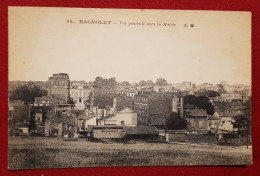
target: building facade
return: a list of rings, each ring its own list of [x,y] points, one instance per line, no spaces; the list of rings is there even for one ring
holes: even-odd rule
[[[70,82],[70,96],[73,100],[75,104],[75,109],[83,110],[87,108],[87,104],[91,102],[91,94],[93,93],[93,89],[91,85],[90,85],[84,81],[74,81]]]
[[[59,73],[57,74],[53,74],[53,76],[48,78],[47,84],[48,88],[48,96],[52,96],[59,99],[60,102],[57,104],[64,104],[68,103],[70,96],[70,84],[69,75],[66,73]]]
[[[172,112],[180,113],[181,117],[183,114],[183,101],[180,97],[169,92],[164,93],[160,92],[159,93],[153,92],[149,92],[151,93],[144,93],[136,95],[135,95],[133,104],[133,108],[137,113],[137,120],[139,124],[146,125],[153,125],[157,126],[166,125],[166,121],[169,116],[170,116]]]

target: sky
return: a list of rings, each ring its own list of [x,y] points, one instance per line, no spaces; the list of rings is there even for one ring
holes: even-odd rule
[[[190,81],[198,84],[206,82],[211,83],[217,83],[222,80],[233,83],[251,84],[251,16],[250,12],[198,11],[150,10],[102,9],[64,8],[22,7],[8,7],[9,43],[9,80],[34,81],[47,81],[50,76],[55,73],[68,73],[71,80],[77,80],[94,81],[95,77],[100,76],[105,78],[116,77],[117,81],[139,82],[141,80],[151,80],[155,82],[158,77],[164,78],[170,83],[177,83],[183,81]],[[79,23],[80,20],[92,20],[111,21],[110,24],[93,24]],[[133,23],[142,23],[145,25],[133,25]],[[172,26],[164,26],[163,23],[172,24]],[[74,23],[65,23],[70,19]],[[195,27],[190,27],[191,23]]]

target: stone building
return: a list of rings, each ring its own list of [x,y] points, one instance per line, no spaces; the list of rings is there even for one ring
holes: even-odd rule
[[[69,137],[69,138],[73,137],[77,137],[77,120],[76,115],[72,113],[71,106],[70,104],[63,104],[61,105],[56,105],[52,110],[47,113],[47,117],[45,121],[45,136],[65,137]]]
[[[53,74],[53,76],[48,78],[47,84],[48,88],[48,96],[54,96],[54,97],[59,99],[60,100],[59,104],[68,103],[70,96],[69,97],[70,84],[69,75],[66,73],[60,73],[56,74]]]

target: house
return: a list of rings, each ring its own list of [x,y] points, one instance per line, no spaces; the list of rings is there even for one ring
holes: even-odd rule
[[[120,107],[122,108],[117,108],[114,114],[109,115],[104,117],[99,120],[100,121],[100,125],[120,125],[133,126],[137,126],[137,113],[135,112],[131,109],[127,107]]]
[[[219,126],[219,116],[217,112],[216,111],[213,115],[209,115],[208,118],[208,130],[212,132],[212,133],[216,133]]]
[[[231,102],[233,100],[242,100],[242,95],[237,93],[223,93],[222,95],[221,93],[220,100],[227,102]]]
[[[81,135],[86,136],[87,134],[87,128],[89,125],[94,126],[92,125],[97,125],[97,119],[96,115],[95,115],[92,113],[88,111],[82,110],[72,110],[72,113],[75,114],[77,121],[77,126],[79,135]]]
[[[25,107],[25,105],[23,101],[19,100],[12,100],[14,101],[9,101],[8,104],[8,120],[11,124],[14,117],[14,113],[15,109],[16,106],[16,109],[19,109],[19,107]]]
[[[34,106],[53,106],[56,102],[54,97],[50,96],[43,96],[41,97],[35,97]]]
[[[47,117],[45,121],[45,134],[46,136],[61,137],[77,137],[77,120],[76,115],[71,112],[71,105],[69,104],[58,104],[60,105],[56,105],[52,110],[47,113]]]
[[[217,111],[225,111],[229,110],[234,111],[240,111],[244,108],[243,105],[242,101],[238,101],[226,102],[222,102],[214,101],[213,104],[216,112]]]
[[[207,120],[208,122],[208,116],[206,110],[202,109],[193,109],[195,110],[191,110],[191,111],[188,115],[187,113],[186,119],[188,122],[188,128],[191,129],[196,129],[194,130],[201,129],[206,130],[208,129],[208,125]]]
[[[10,127],[11,126],[15,126],[16,123],[24,123],[28,124],[30,120],[30,118],[31,106],[23,105],[21,106],[13,106],[12,110],[9,110],[8,117]]]
[[[18,135],[24,134],[28,135],[29,131],[28,130],[28,125],[29,123],[25,121],[23,122],[19,122],[15,123],[15,126],[14,127],[23,131],[20,132],[23,132]]]
[[[235,122],[234,116],[241,114],[241,112],[237,111],[232,111],[228,110],[226,111],[216,111],[216,116],[220,117],[219,118],[219,122],[218,133],[227,133],[236,131],[233,126],[233,122]]]
[[[47,112],[54,108],[54,106],[32,106],[31,108],[31,112],[29,130],[30,134],[35,134],[44,136],[45,134],[45,121]]]
[[[160,92],[159,93],[155,92],[146,92],[139,94],[135,95],[133,104],[133,108],[137,113],[138,118],[137,120],[139,125],[154,125],[152,124],[161,125],[165,125],[165,120],[169,117],[172,112],[176,112],[180,113],[181,117],[183,114],[183,99],[179,97],[179,96],[169,92],[164,93]]]
[[[75,104],[74,110],[75,109],[80,110],[84,110],[90,107],[86,107],[87,103],[91,101],[91,97],[93,90],[92,85],[90,85],[84,81],[71,81],[70,84],[70,96],[73,100]]]

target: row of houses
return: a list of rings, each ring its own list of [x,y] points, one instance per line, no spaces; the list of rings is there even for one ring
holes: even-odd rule
[[[78,137],[78,135],[87,136],[92,134],[94,129],[104,136],[108,134],[116,134],[116,131],[125,133],[130,131],[138,133],[148,134],[152,131],[156,132],[156,129],[165,129],[167,122],[167,118],[173,113],[179,114],[181,118],[185,118],[189,122],[188,129],[196,133],[199,131],[229,132],[234,131],[232,123],[234,121],[233,117],[241,112],[239,110],[229,109],[225,111],[221,110],[220,106],[213,115],[208,115],[205,110],[185,105],[181,94],[174,92],[156,92],[152,91],[126,95],[122,94],[121,96],[129,96],[133,98],[129,106],[125,106],[119,105],[117,98],[110,100],[105,97],[104,101],[101,103],[94,102],[95,95],[92,94],[99,91],[92,91],[90,87],[94,87],[100,90],[100,95],[106,96],[111,88],[116,84],[115,79],[103,79],[98,77],[95,81],[94,85],[90,86],[84,82],[70,82],[67,74],[54,74],[48,81],[48,96],[36,98],[34,104],[28,106],[22,105],[26,109],[22,112],[28,112],[22,115],[20,119],[19,110],[20,105],[14,105],[13,112],[11,109],[9,115],[11,120],[18,119],[13,125],[27,130],[23,130],[23,133],[28,133],[47,136],[58,137]],[[69,102],[69,97],[72,97],[76,106]],[[232,104],[237,102],[228,102]]]
[[[241,113],[240,111],[217,111],[212,115],[207,114],[206,110],[201,109],[197,109],[193,106],[189,108],[183,105],[183,99],[177,95],[173,96],[169,94],[144,94],[136,96],[132,109],[128,107],[118,107],[116,98],[114,98],[112,107],[99,108],[98,106],[94,107],[92,111],[75,109],[69,104],[58,104],[50,106],[38,106],[28,107],[23,112],[27,119],[18,120],[15,126],[24,129],[28,128],[23,133],[28,133],[29,123],[31,123],[30,127],[31,131],[44,136],[71,137],[75,137],[79,134],[86,134],[89,130],[89,126],[113,126],[130,126],[128,127],[149,126],[155,127],[158,129],[164,129],[166,125],[166,121],[171,113],[179,113],[181,117],[186,119],[188,122],[188,129],[195,132],[202,131],[206,132],[211,131],[215,132],[215,133],[230,132],[234,131],[233,124],[234,120],[233,117]],[[11,112],[10,116],[17,113]],[[17,106],[15,106],[18,112]]]

